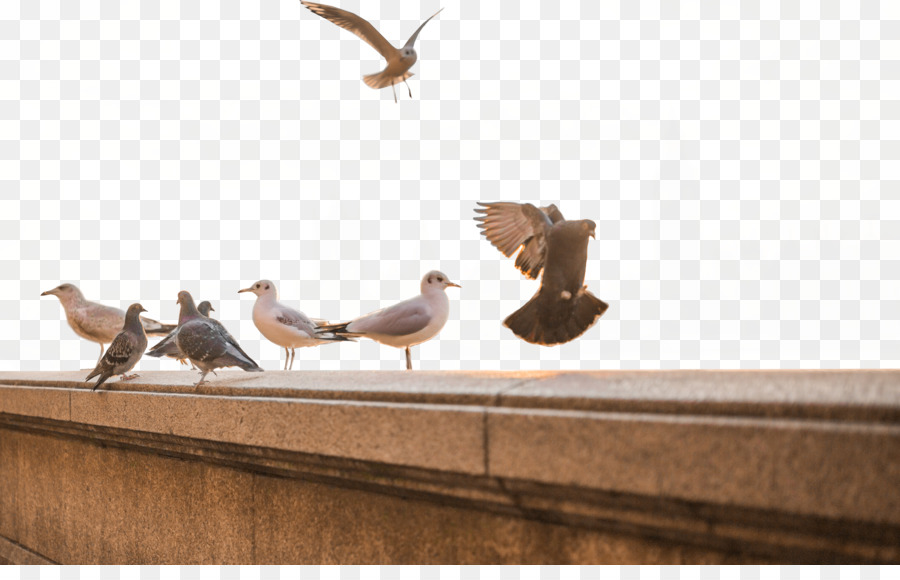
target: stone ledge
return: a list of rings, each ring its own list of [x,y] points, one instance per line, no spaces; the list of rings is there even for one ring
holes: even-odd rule
[[[340,486],[507,514],[577,528],[599,529],[790,561],[900,561],[900,371],[815,371],[663,372],[540,372],[506,373],[308,372],[224,373],[199,389],[192,388],[193,372],[146,372],[134,383],[111,383],[109,391],[91,393],[79,373],[0,373],[0,427],[80,439]]]

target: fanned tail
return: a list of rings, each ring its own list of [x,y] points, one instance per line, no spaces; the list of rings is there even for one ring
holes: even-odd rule
[[[398,76],[387,74],[385,70],[381,72],[364,76],[363,81],[370,87],[374,89],[379,89],[391,86],[391,84],[398,84],[409,78],[415,74],[408,71]]]
[[[568,342],[580,336],[586,331],[605,313],[609,305],[596,297],[584,288],[568,298],[563,293],[550,295],[549,291],[543,288],[521,308],[506,318],[503,323],[518,336],[529,343],[549,346]]]

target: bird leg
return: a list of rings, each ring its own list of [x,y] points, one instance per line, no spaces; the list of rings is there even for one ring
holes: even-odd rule
[[[292,348],[291,351],[291,355],[290,370],[292,370],[295,356],[295,348]]]
[[[201,373],[201,375],[200,380],[196,383],[194,385],[195,387],[199,387],[203,382],[205,378],[209,371],[205,371]]]
[[[394,81],[392,80],[391,84],[395,101],[396,104],[398,102],[396,94],[395,86],[394,85]]]
[[[129,375],[127,374],[123,374],[120,376],[120,380],[123,381],[127,381],[132,380],[139,377],[140,375],[136,373],[134,374]]]
[[[405,83],[408,89],[409,93],[409,97],[412,98],[412,95],[410,86],[409,86],[407,81],[404,78],[404,83]]]
[[[405,351],[406,357],[407,370],[412,370],[412,366],[410,348],[406,347]]]
[[[285,352],[286,356],[283,370],[288,370],[288,362],[290,357],[290,353],[288,348],[286,346],[285,348]]]
[[[100,344],[100,355],[97,362],[99,363],[103,356],[104,352],[104,346],[101,342]]]

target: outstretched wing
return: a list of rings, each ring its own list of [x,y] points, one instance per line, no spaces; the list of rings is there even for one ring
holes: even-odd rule
[[[407,41],[405,48],[412,48],[420,32],[428,22],[440,13],[444,9],[442,8],[424,22],[423,22]]]
[[[354,13],[334,7],[302,0],[301,3],[314,13],[330,21],[340,27],[350,31],[366,42],[376,50],[387,60],[397,59],[398,50],[390,44],[372,24]]]
[[[536,279],[542,270],[546,249],[546,234],[555,222],[551,217],[550,213],[562,220],[562,214],[553,205],[539,209],[528,203],[521,204],[511,202],[479,203],[482,208],[476,208],[476,212],[484,214],[475,218],[482,233],[505,256],[510,257],[521,248],[515,264],[518,269],[529,278]]]

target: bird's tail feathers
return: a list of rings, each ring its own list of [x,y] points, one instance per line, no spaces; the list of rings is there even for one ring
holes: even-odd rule
[[[175,324],[159,324],[158,328],[154,328],[151,330],[146,330],[147,334],[154,335],[159,335],[163,336],[169,334],[176,329],[177,325]]]
[[[411,77],[414,73],[407,71],[398,76],[389,74],[385,71],[364,76],[363,81],[370,87],[374,89],[379,89],[391,86],[391,84],[398,84]]]
[[[98,364],[98,367],[93,370],[85,379],[85,383],[89,381],[93,378],[101,374],[102,370]]]
[[[327,324],[316,327],[316,336],[322,340],[341,341],[355,341],[354,339],[364,335],[364,333],[356,332],[350,332],[347,328],[350,322]]]
[[[528,303],[505,319],[503,324],[519,337],[530,343],[549,346],[568,342],[583,335],[610,306],[583,288],[573,296],[554,292],[552,296],[547,289],[542,288]]]

